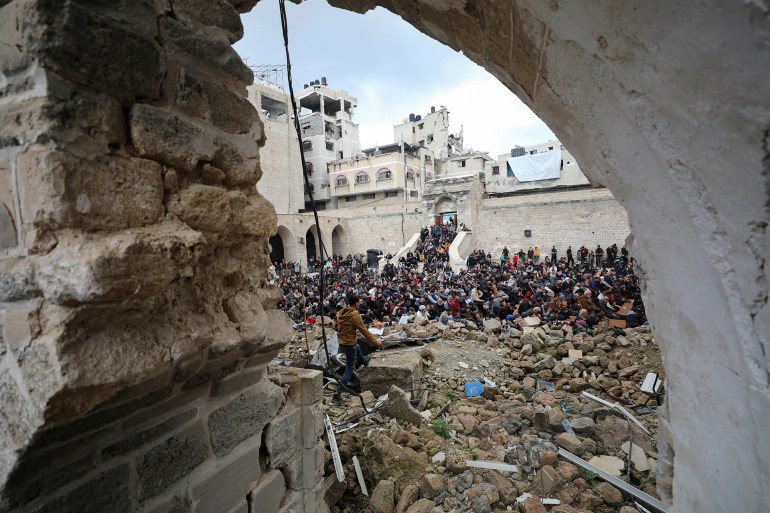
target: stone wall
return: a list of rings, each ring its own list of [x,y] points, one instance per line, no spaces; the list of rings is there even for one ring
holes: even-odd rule
[[[289,503],[312,503],[320,455],[314,426],[296,446],[285,446],[285,425],[316,424],[313,402],[294,402],[280,375],[267,377],[266,363],[291,336],[289,318],[273,308],[279,293],[267,286],[268,238],[276,229],[274,208],[255,190],[260,177],[259,148],[264,142],[263,126],[244,93],[253,76],[230,45],[243,35],[239,13],[255,2],[203,2],[198,0],[121,2],[6,0],[0,2],[0,316],[0,510],[91,511],[189,511],[247,510],[246,494],[273,494]]]

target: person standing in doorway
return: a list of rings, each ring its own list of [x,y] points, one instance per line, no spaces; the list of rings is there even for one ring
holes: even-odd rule
[[[340,395],[347,385],[351,378],[355,369],[359,365],[368,366],[368,361],[357,342],[357,332],[361,333],[374,346],[381,348],[383,342],[371,334],[364,324],[359,311],[362,302],[358,295],[350,293],[347,299],[348,306],[339,311],[336,316],[337,332],[340,351],[344,353],[346,358],[346,365],[345,370],[331,402],[338,405],[345,403]]]

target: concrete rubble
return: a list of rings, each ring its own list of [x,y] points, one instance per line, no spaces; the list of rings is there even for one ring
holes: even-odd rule
[[[569,326],[538,326],[523,332],[488,322],[483,331],[462,323],[451,322],[417,327],[410,324],[385,328],[385,334],[405,330],[414,343],[374,353],[370,367],[360,369],[362,388],[366,389],[366,373],[374,369],[376,390],[387,390],[387,398],[366,392],[367,416],[358,399],[350,397],[345,407],[329,406],[330,390],[326,394],[328,413],[341,432],[337,438],[346,476],[347,492],[326,499],[332,513],[374,512],[378,511],[450,513],[511,511],[568,513],[638,511],[630,497],[590,472],[556,456],[560,446],[625,481],[630,471],[630,484],[656,498],[657,414],[654,404],[638,389],[647,372],[663,373],[660,353],[648,327],[613,331],[601,325],[593,334],[573,332]],[[580,394],[584,390],[605,400],[619,403],[653,435],[648,435],[619,412]],[[352,456],[359,458],[369,489],[376,490],[370,499],[362,494],[353,469]],[[281,357],[301,360],[306,349],[301,331]],[[513,472],[468,467],[468,460],[497,462],[514,468]],[[482,396],[466,397],[463,385],[471,380],[485,384]],[[312,351],[320,349],[320,328],[307,332]],[[334,472],[327,450],[326,474]],[[345,420],[355,418],[356,426],[349,430]],[[422,345],[420,341],[436,335],[440,337]]]

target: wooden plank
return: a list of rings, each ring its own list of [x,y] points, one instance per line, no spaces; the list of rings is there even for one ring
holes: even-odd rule
[[[619,328],[623,329],[626,328],[627,322],[626,320],[620,319],[608,319],[608,323],[609,327]]]

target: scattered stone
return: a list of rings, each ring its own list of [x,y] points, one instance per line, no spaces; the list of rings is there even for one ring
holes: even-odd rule
[[[555,437],[554,441],[561,447],[568,451],[577,455],[582,454],[582,443],[580,439],[575,435],[570,433],[561,433]]]
[[[603,482],[596,485],[593,490],[603,501],[611,505],[617,505],[623,503],[623,493],[609,483]]]
[[[406,513],[431,513],[433,509],[436,505],[433,500],[425,499],[419,499],[409,507],[406,511]]]
[[[369,506],[373,513],[395,513],[395,491],[394,482],[387,480],[381,480],[376,486],[373,491],[369,502]]]
[[[519,504],[519,508],[521,513],[547,513],[545,506],[541,503],[539,497],[532,497],[525,500]]]
[[[409,394],[399,388],[395,385],[392,385],[388,393],[388,398],[383,405],[382,413],[401,422],[411,424],[417,426],[422,426],[423,419],[418,410],[411,406]]]
[[[594,456],[588,463],[602,470],[615,477],[620,477],[625,466],[624,461],[616,457],[608,455]]]
[[[545,465],[539,469],[535,475],[533,486],[533,490],[537,493],[544,496],[549,495],[556,485],[558,478],[556,470],[551,465]]]
[[[621,445],[621,449],[628,455],[630,452],[630,457],[632,464],[637,471],[644,472],[649,471],[651,468],[647,457],[644,450],[639,446],[628,441]]]
[[[418,499],[419,493],[419,488],[415,485],[411,484],[402,489],[401,496],[397,504],[395,509],[395,513],[405,513],[410,506]]]
[[[424,498],[433,499],[446,490],[447,481],[445,477],[435,474],[426,474],[423,478],[420,490],[420,496]]]

